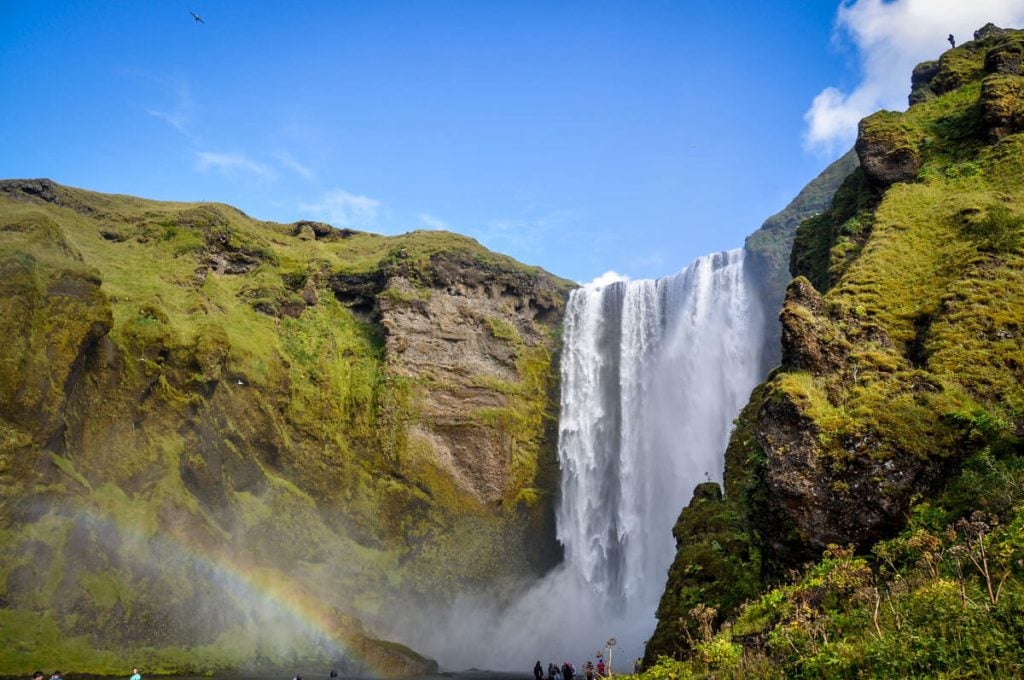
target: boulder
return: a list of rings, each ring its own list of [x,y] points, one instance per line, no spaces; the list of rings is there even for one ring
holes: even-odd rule
[[[901,114],[888,111],[881,111],[860,121],[855,149],[863,169],[870,183],[877,188],[884,189],[898,182],[908,182],[914,180],[922,165],[921,145],[924,139],[921,133],[903,122]]]

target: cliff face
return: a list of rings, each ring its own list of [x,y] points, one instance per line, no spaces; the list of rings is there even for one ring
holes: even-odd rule
[[[910,109],[906,113],[880,112],[861,122],[856,148],[861,167],[848,175],[828,210],[801,223],[790,258],[794,276],[781,310],[783,363],[755,393],[738,420],[726,457],[725,495],[700,492],[676,524],[679,550],[647,655],[675,654],[706,670],[752,662],[765,673],[904,676],[951,671],[1018,675],[1024,661],[1018,630],[1024,584],[1022,449],[1024,430],[1024,296],[1024,137],[1021,58],[1024,33],[987,26],[968,43],[915,70]],[[703,522],[712,529],[684,531]]]
[[[279,665],[315,657],[383,672],[424,672],[431,664],[400,645],[382,642],[387,621],[422,598],[445,598],[462,588],[497,588],[537,575],[557,560],[550,499],[556,480],[557,332],[569,284],[449,233],[421,231],[390,239],[307,222],[286,225],[258,222],[225,205],[164,203],[79,191],[44,180],[0,181],[0,405],[0,673],[23,673],[59,660],[78,671],[121,672],[127,654],[152,671]]]
[[[749,269],[756,278],[763,308],[767,310],[775,310],[781,307],[790,277],[790,257],[798,226],[805,220],[827,211],[832,203],[833,197],[844,180],[859,164],[859,160],[853,149],[832,163],[805,187],[799,193],[784,209],[768,218],[761,227],[745,239],[745,247]],[[779,362],[779,326],[771,314],[766,314],[766,320],[764,368],[766,372]]]

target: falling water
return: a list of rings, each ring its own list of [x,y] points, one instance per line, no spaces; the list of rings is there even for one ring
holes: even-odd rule
[[[565,550],[565,562],[511,605],[498,606],[472,595],[457,602],[414,642],[449,668],[529,669],[535,659],[584,661],[610,637],[618,638],[618,659],[638,657],[655,624],[655,612],[675,550],[671,527],[698,482],[721,479],[724,452],[733,420],[762,375],[763,316],[740,249],[701,257],[679,273],[665,278],[582,287],[571,294],[565,319],[562,368],[559,458],[562,474],[556,533]]]
[[[565,547],[566,563],[615,616],[642,617],[653,625],[653,613],[675,550],[670,529],[697,482],[721,478],[724,451],[732,422],[759,378],[762,316],[743,266],[743,249],[701,257],[680,273],[662,279],[625,282],[573,291],[565,320],[559,450],[562,499],[558,514],[558,537]]]

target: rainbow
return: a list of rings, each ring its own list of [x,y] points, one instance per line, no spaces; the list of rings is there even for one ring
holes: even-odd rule
[[[263,567],[215,546],[203,544],[174,529],[157,533],[147,531],[144,523],[135,515],[121,513],[106,515],[84,504],[75,504],[74,510],[93,522],[113,528],[120,533],[122,539],[142,543],[162,554],[172,553],[196,571],[209,573],[229,594],[252,605],[262,605],[264,610],[288,619],[294,630],[312,640],[333,659],[343,659],[361,669],[361,675],[385,677],[396,674],[374,660],[369,654],[359,651],[360,641],[367,641],[359,634],[346,633],[339,621],[339,616],[331,606],[307,592],[298,584],[274,569]]]

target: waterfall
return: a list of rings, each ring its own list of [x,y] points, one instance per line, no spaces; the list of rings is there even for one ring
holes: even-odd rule
[[[469,594],[459,599],[408,640],[452,670],[473,667],[528,672],[534,661],[573,661],[578,667],[611,637],[618,639],[616,670],[628,670],[628,659],[639,656],[655,625],[655,613],[675,551],[671,528],[698,483],[707,479],[720,480],[731,423],[762,376],[763,316],[740,249],[700,257],[680,273],[660,279],[587,286],[571,292],[564,321],[559,442],[561,498],[557,513],[557,537],[565,549],[564,563],[510,604],[495,604],[492,598]]]
[[[577,289],[569,299],[564,332],[559,454],[562,475],[557,539],[565,546],[566,564],[615,617],[652,617],[675,551],[671,530],[680,508],[686,504],[695,485],[706,479],[721,480],[724,452],[733,420],[759,379],[763,318],[743,266],[743,249],[703,256],[674,276]]]

